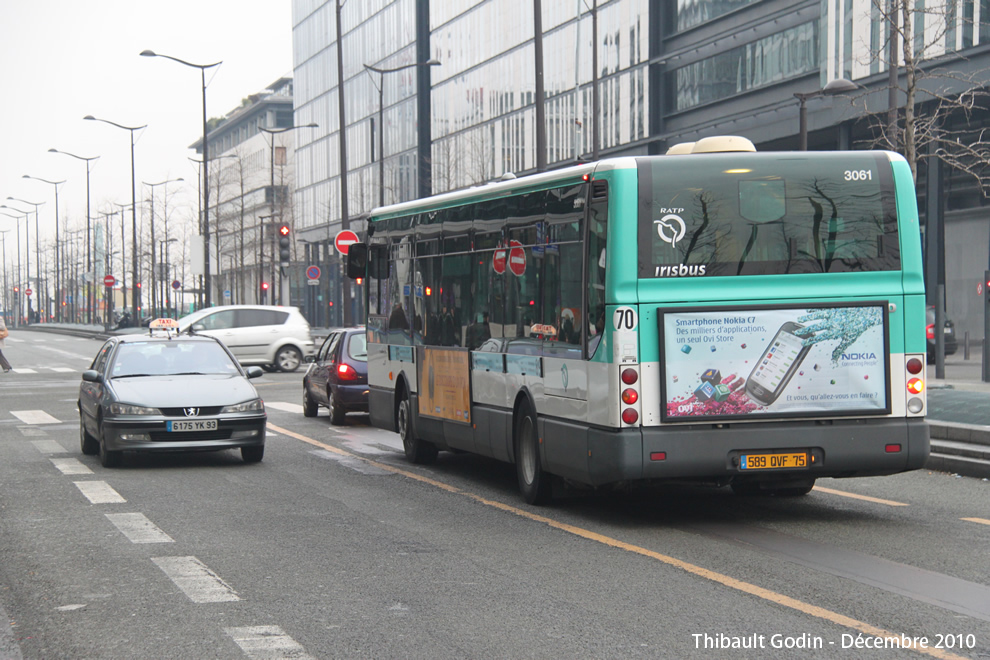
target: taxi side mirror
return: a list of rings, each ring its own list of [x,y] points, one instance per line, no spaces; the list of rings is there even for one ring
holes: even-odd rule
[[[81,376],[83,381],[97,383],[102,381],[102,378],[99,372],[92,369],[90,369],[83,372]]]
[[[248,379],[252,379],[260,377],[264,375],[264,372],[262,368],[257,366],[246,367],[246,374]]]

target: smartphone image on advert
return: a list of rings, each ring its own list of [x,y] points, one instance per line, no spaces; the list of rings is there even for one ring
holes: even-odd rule
[[[754,401],[766,407],[775,402],[801,364],[811,347],[802,345],[810,333],[802,332],[806,326],[792,322],[787,322],[782,325],[757,362],[746,383],[746,393]]]

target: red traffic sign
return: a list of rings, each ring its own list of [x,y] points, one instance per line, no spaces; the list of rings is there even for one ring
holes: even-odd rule
[[[103,279],[104,285],[110,287],[114,286],[116,281],[114,275],[106,275]]]
[[[342,230],[336,234],[334,241],[335,247],[340,254],[345,255],[347,254],[350,246],[358,241],[358,237],[356,233],[350,230]]]
[[[320,278],[321,272],[320,268],[315,265],[310,265],[306,271],[306,275],[309,280],[317,280]]]
[[[516,240],[511,240],[509,245],[511,249],[500,248],[496,250],[493,256],[493,270],[498,274],[502,274],[505,272],[507,259],[510,272],[518,276],[524,275],[526,268],[526,256],[525,251],[520,241]]]
[[[508,262],[508,266],[511,272],[517,276],[521,276],[525,273],[526,267],[526,254],[519,241],[513,239],[510,243],[511,248],[509,252]]]
[[[175,290],[177,290],[181,288],[182,284],[180,280],[173,280],[171,283],[171,287]]]
[[[29,297],[33,294],[33,290],[29,288],[24,291],[25,295]]]

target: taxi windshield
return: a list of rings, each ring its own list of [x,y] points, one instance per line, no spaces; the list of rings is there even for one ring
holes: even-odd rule
[[[151,341],[124,343],[119,347],[112,366],[110,376],[114,378],[156,376],[193,375],[234,375],[239,373],[236,364],[219,344],[210,342]]]

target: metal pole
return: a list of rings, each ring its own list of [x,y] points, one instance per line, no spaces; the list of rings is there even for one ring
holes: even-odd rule
[[[132,291],[132,305],[134,309],[133,318],[135,323],[140,325],[141,292],[139,286],[140,282],[139,275],[139,261],[138,238],[136,211],[136,190],[134,138],[134,129],[130,129],[131,141],[131,176],[132,198]]]
[[[379,86],[379,124],[378,128],[379,146],[379,206],[384,206],[384,180],[385,176],[384,163],[384,136],[383,107],[384,73],[380,73]]]
[[[335,0],[336,16],[336,38],[338,94],[339,136],[339,165],[341,208],[341,230],[349,229],[348,198],[347,184],[346,135],[347,124],[345,117],[345,87],[343,59],[341,16],[342,0]],[[350,281],[345,277],[341,277],[341,304],[343,305],[344,323],[348,327],[352,325]],[[422,120],[429,121],[429,117]]]
[[[209,199],[208,166],[209,161],[207,136],[208,132],[206,98],[205,66],[201,67],[202,97],[203,158],[203,216],[204,226],[203,230],[204,236],[204,286],[205,306],[210,307],[212,303],[210,260]]]
[[[592,126],[592,159],[596,161],[600,158],[600,124],[599,120],[600,104],[600,95],[598,71],[598,29],[597,0],[593,0],[591,9],[592,21],[592,37],[593,41],[592,54],[592,111],[590,115]]]
[[[534,0],[534,35],[535,75],[536,167],[537,172],[547,171],[547,143],[545,105],[543,47],[542,10],[541,0]]]

